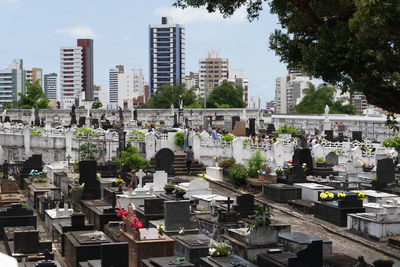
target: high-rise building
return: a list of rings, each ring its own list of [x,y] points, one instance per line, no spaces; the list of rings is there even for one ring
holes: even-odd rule
[[[299,104],[304,96],[303,91],[304,88],[308,87],[308,83],[312,82],[311,77],[306,74],[299,72],[295,70],[289,70],[289,74],[285,76],[276,79],[275,103],[275,114],[291,114],[295,113],[294,107]]]
[[[247,108],[252,109],[258,109],[259,111],[260,107],[260,97],[256,96],[252,96],[251,98],[250,96],[248,103]]]
[[[194,87],[199,87],[199,75],[198,73],[190,72],[190,74],[185,76],[185,85],[187,90],[192,89]]]
[[[94,61],[93,54],[93,40],[91,39],[78,39],[77,42],[77,46],[82,48],[82,89],[85,93],[85,100],[89,100],[89,101],[93,100],[94,73],[93,62]]]
[[[57,98],[57,74],[55,73],[51,73],[49,74],[45,74],[44,77],[44,82],[43,80],[44,85],[43,88],[45,96],[48,99],[52,99],[56,100]]]
[[[249,82],[248,78],[245,78],[244,75],[244,71],[242,70],[229,70],[228,74],[229,76],[227,80],[230,82],[233,82],[236,88],[238,87],[242,87],[243,89],[243,100],[245,103],[247,105],[245,106],[250,108],[249,105]]]
[[[154,25],[149,26],[150,53],[149,72],[150,77],[149,81],[150,91],[150,96],[155,93],[160,86],[164,84],[170,84],[176,86],[184,82],[185,64],[185,28],[179,24],[173,24],[171,18],[163,16],[161,20],[162,24]]]
[[[143,70],[139,68],[131,69],[131,72],[127,73],[118,73],[118,106],[124,108],[124,109],[131,108],[132,104],[133,98],[136,98],[140,96],[144,96],[144,81]]]
[[[200,93],[203,97],[204,95],[208,96],[211,93],[215,86],[219,86],[222,80],[227,80],[229,77],[229,64],[228,59],[224,59],[220,57],[219,51],[206,51],[206,58],[199,60],[199,83]]]
[[[79,100],[93,100],[93,40],[89,39],[77,39],[77,47],[62,47],[60,50],[60,95],[62,108],[70,108],[74,104],[79,107]]]
[[[94,92],[94,99],[92,100],[96,101],[101,102],[103,106],[103,108],[106,108],[107,102],[107,91],[105,86],[101,85],[94,85],[93,90],[94,88],[93,94]]]
[[[10,64],[6,69],[0,69],[0,104],[10,103],[14,100],[18,100],[18,93],[25,93],[25,73],[23,67],[23,59],[14,59],[12,64]]]
[[[109,71],[109,97],[108,95],[109,103],[109,108],[118,108],[118,75],[124,73],[124,66],[118,64],[115,68],[111,68]]]
[[[275,113],[275,101],[267,101],[266,104],[266,109],[269,114],[271,114]]]
[[[36,82],[34,81],[39,80],[39,85],[43,87],[43,78],[42,80],[43,74],[43,70],[40,68],[34,68],[30,69],[25,69],[25,79],[31,83]]]

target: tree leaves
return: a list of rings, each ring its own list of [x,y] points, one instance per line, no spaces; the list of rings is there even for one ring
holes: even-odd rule
[[[235,88],[232,82],[223,81],[222,85],[215,87],[211,93],[207,98],[207,107],[214,108],[245,108],[245,103],[243,99],[243,88],[239,87],[240,88]]]
[[[30,109],[38,107],[40,109],[48,109],[52,108],[48,105],[50,101],[46,99],[41,86],[39,82],[41,81],[37,80],[33,83],[28,82],[30,81],[26,81],[25,86],[26,84],[26,93],[18,93],[19,99],[18,101],[14,102],[14,106],[18,108],[25,109]]]

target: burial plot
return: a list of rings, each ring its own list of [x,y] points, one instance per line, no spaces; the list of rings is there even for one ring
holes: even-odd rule
[[[380,189],[385,188],[388,183],[392,183],[394,181],[395,175],[395,169],[394,164],[392,159],[384,159],[378,160],[376,171],[377,177],[376,183],[375,181],[373,181],[373,185],[375,184],[375,188]]]
[[[186,258],[183,262],[181,257],[165,257],[151,258],[142,260],[142,266],[145,267],[172,267],[176,266],[185,267],[194,267],[195,265],[191,263],[186,261]]]
[[[52,209],[45,210],[45,224],[50,233],[54,232],[53,231],[53,225],[60,222],[66,222],[70,221],[71,216],[73,212],[73,209],[69,209],[67,204],[66,206],[65,204],[64,208],[60,208],[57,206],[56,208]]]
[[[280,203],[286,203],[290,200],[294,200],[301,199],[301,195],[302,189],[294,186],[280,183],[276,183],[278,184],[270,184],[264,185],[264,189],[263,191],[265,196],[268,198]]]
[[[106,235],[102,232],[98,231],[76,231],[74,232],[69,232],[65,234],[65,259],[69,266],[74,267],[79,267],[79,262],[83,262],[85,261],[99,259],[101,258],[101,245],[107,243],[112,243],[112,240]]]
[[[242,218],[247,218],[251,215],[254,215],[254,195],[248,194],[238,194],[236,197],[236,205],[233,206],[233,210],[238,213],[238,215]]]
[[[339,161],[338,162],[338,157],[335,152],[329,152],[325,158],[326,165],[327,165],[332,167],[338,165]]]
[[[140,237],[138,238],[135,237],[132,231],[122,232],[121,235],[121,241],[128,242],[129,246],[129,267],[137,267],[141,266],[141,260],[155,257],[159,257],[174,256],[174,240],[166,235],[159,235],[156,228],[150,228],[148,229],[140,229]]]
[[[53,225],[53,229],[52,236],[56,246],[60,251],[61,252],[61,256],[65,256],[65,234],[69,232],[76,231],[85,231],[94,230],[94,225],[92,224],[85,224],[85,215],[81,213],[75,213],[70,216],[70,221],[67,222],[63,221],[56,223]]]
[[[220,257],[211,257],[209,256],[200,258],[200,267],[220,267],[233,266],[237,266],[256,267],[257,266],[242,258],[236,255],[228,255],[230,256]]]
[[[305,249],[309,245],[310,245],[313,240],[322,240],[323,242],[323,254],[326,255],[332,254],[332,241],[328,240],[324,240],[320,238],[300,232],[289,232],[287,233],[280,233],[278,236],[278,242],[283,245],[284,252],[285,251],[295,253],[298,251]]]
[[[333,130],[325,130],[325,139],[331,142],[335,141],[334,140],[333,135]]]
[[[156,155],[155,157],[156,161],[156,170],[161,170],[165,171],[168,175],[169,176],[173,176],[176,174],[175,173],[173,165],[175,157],[174,152],[171,150],[167,148],[162,148],[164,149],[159,150]]]
[[[7,245],[6,245],[9,249],[11,253],[10,255],[18,259],[27,258],[28,256],[37,255],[39,256],[44,254],[45,251],[52,251],[52,241],[41,241],[39,238],[39,231],[35,230],[24,230],[14,231],[14,229],[7,228],[7,232],[13,232],[14,237],[12,241],[8,241]]]
[[[3,180],[1,183],[0,203],[0,207],[3,207],[9,205],[13,203],[26,202],[26,198],[24,195],[20,193],[18,189],[18,185],[16,183],[9,180]]]
[[[360,131],[353,131],[352,134],[352,141],[357,141],[362,142],[362,132]]]
[[[303,167],[297,164],[296,164],[291,168],[291,172],[288,176],[287,180],[286,181],[287,184],[292,185],[295,183],[303,183],[307,182],[306,175],[306,174],[303,169]]]
[[[243,121],[237,121],[233,129],[232,134],[236,136],[246,136],[246,123]]]
[[[175,256],[183,257],[188,261],[192,263],[196,266],[199,266],[200,258],[208,256],[209,251],[208,247],[211,239],[203,234],[192,234],[194,235],[175,236],[174,239],[175,240],[174,251]]]
[[[32,226],[36,228],[36,215],[33,214],[33,210],[23,206],[19,203],[14,203],[9,206],[0,209],[0,229],[3,229],[4,227],[27,226]],[[3,235],[3,231],[0,231],[0,240],[2,240],[4,236]]]
[[[90,260],[86,262],[80,262],[80,267],[129,267],[129,250],[128,243],[109,243],[111,244],[106,243],[101,245],[101,258],[94,260]]]
[[[22,170],[20,172],[20,176],[19,174],[16,178],[17,182],[21,188],[22,189],[24,189],[24,179],[28,177],[31,170],[36,170],[40,173],[43,169],[43,165],[42,156],[41,154],[35,154],[33,155],[23,162],[22,166]]]
[[[64,196],[61,197],[61,189],[56,189],[58,190],[50,190],[47,194],[37,197],[38,201],[38,206],[37,210],[41,219],[44,220],[45,218],[45,210],[51,209],[55,209],[57,205],[61,205],[62,208],[64,204]]]

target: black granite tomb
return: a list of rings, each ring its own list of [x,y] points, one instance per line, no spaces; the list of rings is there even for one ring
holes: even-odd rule
[[[377,181],[375,182],[376,186],[377,189],[381,189],[385,187],[389,183],[393,182],[393,181],[395,177],[395,167],[392,159],[386,158],[388,159],[384,159],[378,160],[377,165],[376,171],[377,177]]]
[[[0,209],[0,229],[5,229],[3,227],[24,226],[34,226],[36,229],[36,215],[33,214],[33,210],[22,206],[20,203],[14,203],[9,206]],[[2,230],[0,232],[0,240],[3,240],[4,235],[4,231]]]
[[[169,176],[173,176],[176,174],[175,173],[173,165],[175,157],[174,152],[171,150],[167,148],[162,148],[164,149],[159,150],[156,155],[155,157],[156,161],[156,170],[161,170],[165,171],[168,175]]]
[[[248,216],[253,215],[254,215],[254,195],[248,194],[238,194],[236,198],[236,205],[233,206],[233,210],[237,212],[240,218],[248,218]]]
[[[357,141],[362,142],[362,132],[360,131],[353,131],[352,134],[352,141]]]
[[[294,200],[301,199],[302,188],[294,187],[294,186],[281,183],[276,183],[278,184],[270,184],[264,185],[263,191],[265,196],[268,198],[280,203],[286,203],[290,200]]]
[[[334,138],[333,137],[333,130],[325,130],[325,139],[332,142]]]
[[[84,161],[80,161],[79,164],[79,169],[80,175],[79,182],[80,184],[85,183],[84,189],[83,190],[82,199],[86,200],[89,199],[99,199],[101,198],[101,194],[100,183],[97,179],[97,162],[94,160],[88,160]]]
[[[144,201],[144,206],[140,206],[136,208],[136,214],[138,218],[143,224],[144,229],[149,227],[149,221],[156,220],[158,220],[164,218],[164,199],[158,198],[145,198]]]

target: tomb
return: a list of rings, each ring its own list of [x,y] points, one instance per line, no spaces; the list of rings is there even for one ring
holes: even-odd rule
[[[180,201],[164,201],[164,219],[160,220],[150,221],[149,223],[150,227],[152,226],[156,228],[161,224],[165,226],[165,233],[170,236],[173,235],[177,235],[182,228],[184,228],[185,233],[190,234],[197,234],[198,230],[195,225],[194,221],[191,221],[190,214],[190,201],[186,200],[182,200]]]
[[[101,257],[101,245],[107,243],[112,243],[111,239],[101,231],[73,231],[65,234],[65,259],[69,266],[74,267],[79,267],[79,262],[84,262],[84,261],[100,259]]]
[[[331,223],[339,226],[346,227],[347,225],[347,215],[351,213],[364,213],[365,209],[363,206],[363,201],[358,198],[358,194],[354,193],[346,193],[346,197],[341,197],[336,200],[326,201],[322,200],[315,203],[315,210],[314,217],[327,221]]]
[[[57,207],[55,209],[51,209],[45,210],[45,222],[46,226],[50,233],[54,232],[53,231],[53,225],[58,223],[61,222],[68,222],[71,220],[71,216],[73,212],[73,209],[69,209],[67,204],[63,207],[65,208],[61,208]]]
[[[281,224],[274,222],[268,226],[264,227],[260,227],[252,231],[248,231],[248,228],[232,229],[228,230],[228,235],[224,235],[223,238],[229,241],[233,248],[233,253],[239,256],[252,262],[256,262],[258,254],[266,253],[269,249],[276,248],[280,248],[283,246],[278,243],[278,237],[279,233],[290,232],[291,226],[286,224]]]
[[[196,178],[194,179],[188,183],[180,183],[178,187],[183,189],[187,192],[186,193],[185,197],[191,199],[192,199],[192,195],[204,195],[211,194],[211,190],[209,188],[209,184],[207,180],[203,178]]]
[[[166,235],[159,235],[157,229],[153,228],[148,229],[139,229],[139,237],[135,236],[134,232],[131,230],[127,231],[123,231],[120,238],[122,242],[128,242],[129,246],[129,267],[137,267],[141,266],[141,260],[155,257],[159,257],[174,256],[174,240]]]
[[[234,255],[228,255],[230,256],[222,257],[210,257],[212,256],[204,257],[200,258],[200,262],[199,266],[202,267],[216,267],[237,266],[255,267],[257,266],[244,259],[238,256]]]
[[[184,257],[188,261],[196,266],[199,266],[200,258],[208,256],[209,250],[209,244],[211,239],[203,234],[192,234],[186,235],[181,236],[174,236],[175,243],[174,248],[174,255],[177,256]]]
[[[175,157],[174,152],[171,150],[167,148],[161,148],[163,149],[159,150],[155,156],[156,164],[156,170],[160,170],[165,171],[168,175],[169,176],[175,176],[175,173],[173,165]]]
[[[106,243],[101,245],[101,258],[94,260],[89,260],[85,262],[80,262],[80,267],[129,267],[129,250],[128,243]]]
[[[60,194],[62,190],[58,189],[56,190],[51,190],[47,193],[38,197],[38,206],[37,210],[40,217],[43,221],[45,218],[45,210],[57,208],[55,207],[59,204],[63,206],[60,207],[64,207],[64,196]]]
[[[20,203],[14,203],[9,206],[0,209],[0,229],[3,229],[4,227],[27,226],[32,226],[36,229],[36,219],[37,221],[36,215],[33,214],[33,210],[29,209],[28,207],[24,206]],[[3,238],[3,231],[0,231],[0,240],[4,239]]]
[[[17,182],[21,188],[22,189],[24,189],[24,179],[28,177],[31,170],[36,170],[40,173],[43,169],[43,165],[42,156],[41,154],[35,154],[33,155],[23,162],[22,166],[22,170],[20,171],[20,175],[16,177]]]
[[[278,242],[283,245],[284,252],[285,251],[286,251],[294,253],[303,249],[307,248],[308,244],[309,246],[313,240],[322,240],[323,242],[323,255],[327,255],[332,254],[332,241],[328,240],[323,240],[320,238],[300,232],[290,232],[286,233],[280,233],[278,236]]]
[[[264,185],[264,190],[263,188],[264,196],[266,197],[280,203],[286,203],[290,200],[292,200],[301,199],[302,189],[302,188],[297,187],[290,185],[279,183],[275,184],[270,184]]]
[[[145,259],[142,260],[142,266],[145,267],[172,267],[176,266],[183,267],[194,267],[195,265],[187,261],[180,257],[170,256],[172,257],[161,257]]]
[[[206,167],[206,174],[207,178],[210,178],[214,180],[221,181],[223,180],[223,173],[222,168],[221,168],[217,166],[215,167]]]
[[[59,188],[54,185],[47,182],[43,183],[39,183],[33,182],[28,186],[28,190],[27,193],[29,202],[35,209],[39,207],[39,197],[50,193],[50,191],[60,191],[60,188]],[[58,194],[53,192],[50,194],[56,195]]]
[[[385,159],[378,160],[376,170],[376,175],[377,180],[376,181],[372,180],[372,186],[379,190],[385,188],[388,183],[392,183],[395,177],[395,167],[392,159],[387,158]]]
[[[257,257],[257,262],[258,266],[279,267],[318,267],[323,266],[323,244],[322,240],[313,240],[305,249],[301,250],[296,253],[289,252],[275,251],[269,253],[263,254],[259,254]]]
[[[297,164],[294,164],[289,175],[287,176],[286,183],[290,185],[292,185],[296,183],[307,183],[306,174],[304,171],[302,166]]]
[[[79,164],[79,170],[80,174],[79,179],[79,184],[84,184],[82,199],[86,200],[93,199],[99,199],[101,198],[101,194],[100,183],[97,179],[97,162],[94,160],[88,160],[84,161],[80,161]]]
[[[302,193],[301,199],[306,200],[310,200],[315,202],[318,201],[320,193],[323,191],[331,191],[335,189],[332,187],[314,183],[297,183],[293,185],[295,186],[293,187],[301,188],[301,195]]]
[[[162,219],[164,216],[164,199],[158,198],[146,198],[148,199],[144,199],[144,205],[142,206],[136,206],[136,210],[137,218],[143,223],[143,227],[148,228],[149,226],[149,221]]]
[[[26,198],[18,189],[18,185],[15,183],[9,180],[2,180],[1,183],[0,203],[0,207],[3,207],[9,205],[13,203],[26,202]]]
[[[86,225],[85,222],[85,218],[84,214],[80,213],[73,213],[71,216],[69,221],[63,221],[57,222],[53,224],[53,228],[52,237],[56,247],[59,249],[61,256],[65,256],[65,234],[69,232],[76,231],[85,231],[94,230],[94,225],[90,224]]]

